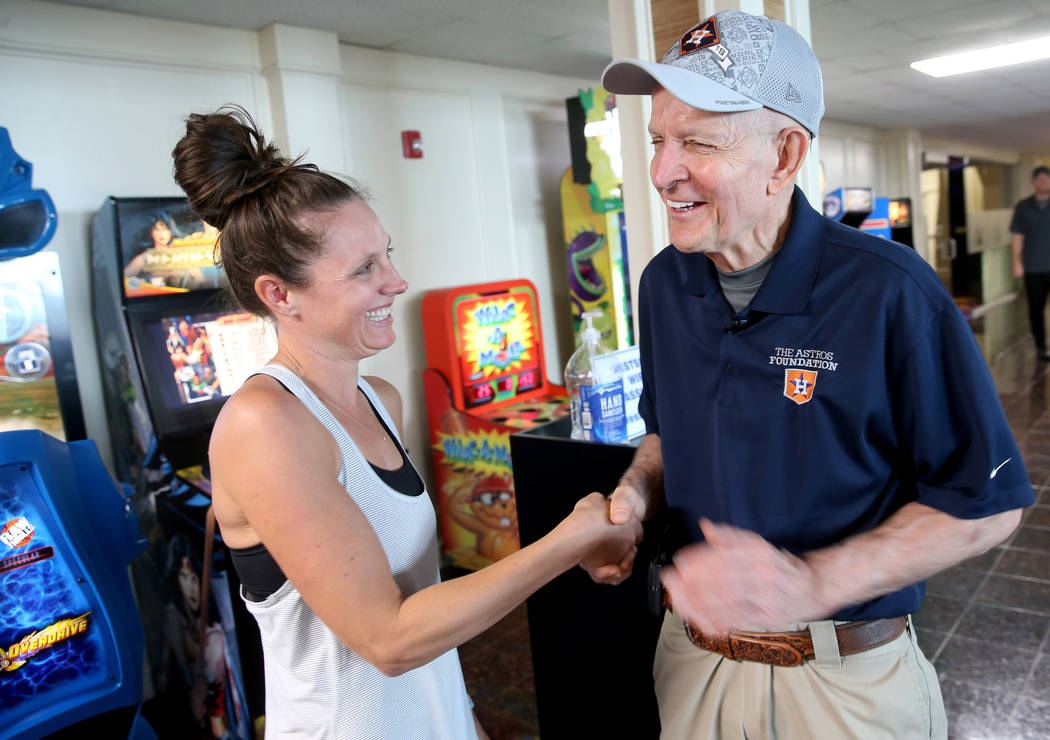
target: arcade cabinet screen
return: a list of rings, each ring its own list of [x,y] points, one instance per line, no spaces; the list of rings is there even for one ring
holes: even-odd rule
[[[542,386],[543,380],[539,364],[538,338],[535,323],[535,298],[529,289],[513,289],[495,294],[461,296],[455,303],[456,338],[463,382],[465,403],[469,407],[510,398]]]
[[[56,381],[53,343],[47,315],[44,286],[29,268],[40,255],[5,262],[0,280],[0,357],[4,361],[0,371],[0,431],[36,429],[66,442],[60,397]]]
[[[901,228],[911,226],[910,205],[910,200],[889,200],[889,217],[891,228]]]
[[[214,253],[218,230],[195,217],[186,201],[152,200],[121,202],[119,208],[120,253],[125,298],[171,294],[226,287],[225,273],[214,264]]]
[[[252,372],[266,364],[277,350],[276,336],[271,325],[253,314],[241,313],[206,312],[193,314],[173,315],[133,316],[133,325],[148,396],[157,426],[158,437],[176,437],[206,429],[214,420],[223,399],[238,389]]]

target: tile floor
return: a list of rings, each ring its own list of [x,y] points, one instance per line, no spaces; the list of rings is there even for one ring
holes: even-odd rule
[[[938,670],[949,719],[949,737],[955,740],[1021,740],[1050,738],[1050,365],[1036,361],[1028,339],[988,360],[1004,407],[1036,489],[1037,503],[1026,512],[1022,525],[1006,543],[930,579],[924,604],[916,619],[920,643]],[[465,677],[479,716],[493,740],[522,740],[538,736],[526,611],[522,606],[492,628],[460,648]]]
[[[929,579],[926,599],[916,619],[920,644],[937,669],[949,719],[949,737],[959,740],[1021,740],[1050,738],[1050,366],[1036,361],[1027,340],[989,360],[1003,406],[1036,489],[1037,504],[1027,510],[1020,527],[1003,545]]]

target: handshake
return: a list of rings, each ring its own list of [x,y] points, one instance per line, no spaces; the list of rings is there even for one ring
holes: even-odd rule
[[[784,629],[783,625],[824,618],[829,609],[821,604],[819,578],[814,568],[806,560],[776,547],[754,532],[701,519],[699,526],[704,539],[674,552],[673,563],[660,568],[660,580],[678,616],[700,627],[705,634],[716,635],[739,629],[762,631]],[[580,516],[581,523],[588,527],[592,542],[578,563],[596,583],[619,584],[631,575],[638,544],[642,538],[642,522],[646,517],[646,502],[633,486],[621,484],[607,497],[593,493],[579,501],[569,519]]]
[[[570,518],[580,515],[594,541],[578,563],[596,583],[619,584],[630,576],[637,551],[637,545],[643,538],[642,522],[645,514],[645,505],[635,488],[627,485],[621,485],[607,498],[599,493],[592,493],[578,502]]]

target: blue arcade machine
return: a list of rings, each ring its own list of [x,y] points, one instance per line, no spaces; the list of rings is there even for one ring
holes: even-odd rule
[[[875,206],[875,200],[872,189],[868,187],[842,187],[828,192],[824,197],[823,208],[825,216],[848,226],[859,228],[872,212]]]
[[[106,472],[92,440],[64,443],[37,430],[22,430],[0,433],[0,552],[0,716],[0,738],[26,740],[45,737],[64,730],[73,736],[156,740],[151,726],[141,717],[144,635],[127,574],[127,562],[146,545],[138,536],[137,521],[120,490]]]
[[[135,740],[155,740],[156,735],[141,715],[144,643],[142,626],[127,574],[127,563],[144,546],[127,500],[105,470],[93,441],[86,440],[55,253],[37,253],[53,237],[58,217],[47,191],[31,187],[32,165],[14,153],[7,130],[0,127],[0,328],[0,428],[8,430],[0,433],[0,718],[0,740],[94,736]]]

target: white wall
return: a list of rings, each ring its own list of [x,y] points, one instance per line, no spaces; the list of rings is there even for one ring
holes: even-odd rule
[[[0,3],[0,124],[9,129],[16,151],[34,164],[34,186],[48,189],[59,211],[59,227],[48,249],[60,255],[79,383],[89,433],[109,460],[90,295],[90,220],[107,196],[181,195],[172,179],[170,153],[187,114],[232,102],[243,104],[266,132],[299,147],[311,145],[300,133],[319,119],[303,112],[323,111],[338,135],[323,140],[325,167],[342,170],[371,187],[376,209],[393,239],[396,259],[411,287],[396,306],[397,345],[364,364],[364,371],[390,378],[405,398],[409,443],[418,462],[429,464],[425,434],[426,418],[420,375],[425,363],[419,311],[424,290],[524,275],[537,284],[548,352],[547,374],[556,380],[571,342],[557,313],[568,314],[564,270],[557,257],[561,246],[557,178],[569,162],[563,100],[594,82],[336,45],[334,52],[338,106],[334,108],[322,75],[289,70],[264,76],[260,56],[296,34],[251,33],[25,0]],[[399,131],[421,130],[425,152],[423,160],[402,159]]]
[[[269,122],[267,93],[258,72],[258,53],[253,34],[51,4],[14,0],[0,6],[0,124],[8,128],[16,152],[34,164],[33,186],[48,190],[58,209],[58,229],[48,249],[59,255],[80,393],[88,430],[108,463],[110,456],[92,314],[90,261],[90,226],[93,215],[108,196],[181,195],[171,176],[171,149],[183,130],[182,119],[191,111],[214,108],[227,101],[239,101],[267,127]]]
[[[590,83],[578,80],[343,46],[344,83],[341,90],[347,154],[355,176],[373,192],[373,205],[393,239],[396,263],[411,287],[395,306],[395,323],[399,338],[396,345],[364,363],[362,371],[383,376],[395,384],[404,395],[406,433],[417,464],[431,466],[421,374],[426,365],[420,315],[423,294],[431,289],[517,277],[530,278],[537,286],[547,359],[547,377],[558,383],[572,344],[567,278],[563,254],[559,178],[570,162],[565,100]],[[423,159],[404,159],[400,153],[401,130],[420,130],[424,151]]]

